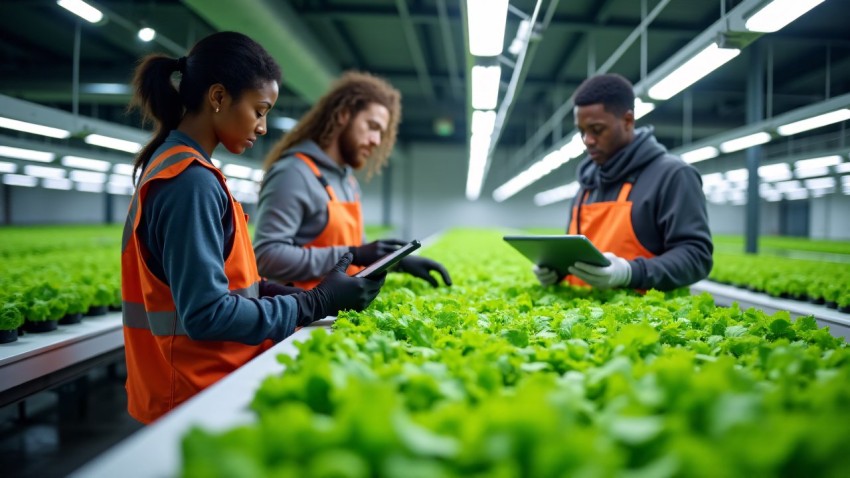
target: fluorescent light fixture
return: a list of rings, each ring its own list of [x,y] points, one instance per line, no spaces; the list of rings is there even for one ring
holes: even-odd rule
[[[251,179],[257,183],[261,183],[264,177],[265,172],[261,169],[254,169],[253,173],[252,171]]]
[[[0,157],[4,157],[41,162],[52,162],[55,158],[55,154],[51,152],[40,151],[6,146],[0,146]]]
[[[91,183],[102,184],[107,181],[107,175],[104,173],[98,172],[75,170],[70,171],[70,179],[76,182],[81,183]]]
[[[529,19],[523,19],[519,24],[515,38],[512,41],[508,49],[511,54],[515,56],[519,55],[523,47],[529,40],[531,31]]]
[[[731,204],[736,205],[741,205],[746,204],[747,200],[746,199],[746,192],[743,190],[731,190],[727,192],[727,198]]]
[[[780,135],[785,136],[791,135],[817,128],[850,119],[850,109],[845,108],[805,119],[777,127],[777,131]]]
[[[3,183],[7,185],[15,186],[30,187],[35,187],[38,182],[38,178],[31,176],[15,174],[4,174],[3,177]]]
[[[824,1],[825,0],[774,0],[746,19],[745,28],[750,31],[768,33],[777,31],[804,14]]]
[[[113,164],[112,171],[113,173],[127,176],[131,176],[133,172],[133,165],[121,163]]]
[[[128,84],[114,83],[88,83],[80,85],[80,91],[83,93],[105,95],[127,95],[133,92]]]
[[[213,165],[217,168],[221,168],[222,162],[219,160],[215,158],[211,158],[211,161]]]
[[[104,172],[110,171],[111,163],[107,161],[75,156],[66,156],[61,159],[61,165],[72,168],[78,168]]]
[[[66,170],[61,168],[32,165],[26,165],[24,168],[24,174],[40,178],[57,179],[66,177]]]
[[[132,195],[135,189],[131,186],[129,187],[124,185],[116,184],[110,182],[106,184],[106,190],[109,194],[116,195]]]
[[[791,180],[775,183],[775,187],[778,191],[785,192],[798,190],[804,188],[799,180]]]
[[[127,187],[133,188],[135,186],[131,177],[130,176],[115,174],[110,174],[108,182],[110,184]]]
[[[269,120],[269,124],[273,127],[282,131],[287,132],[293,129],[297,124],[298,120],[288,117],[278,117]]]
[[[580,134],[576,133],[571,139],[568,143],[561,147],[560,152],[565,155],[568,159],[572,159],[579,156],[585,152],[586,148]]]
[[[825,168],[826,167],[839,165],[843,161],[840,155],[831,155],[827,156],[814,158],[801,160],[795,162],[795,169]]]
[[[781,193],[777,191],[769,191],[761,195],[762,198],[769,202],[776,202],[781,201],[782,197],[782,193]]]
[[[814,166],[812,167],[800,168],[796,168],[794,171],[795,176],[798,178],[810,178],[814,177],[825,176],[829,174],[829,170],[828,167],[822,166]]]
[[[62,7],[91,23],[99,23],[103,18],[103,14],[96,8],[81,0],[58,0],[57,4]]]
[[[721,184],[723,183],[723,174],[718,172],[714,173],[706,174],[702,176],[703,186],[711,186]]]
[[[761,166],[758,169],[758,173],[761,178],[767,181],[775,182],[776,181],[785,181],[794,178],[788,163],[778,163],[776,164]]]
[[[538,193],[534,197],[534,203],[538,206],[544,206],[574,198],[580,187],[577,181],[570,182],[571,183]]]
[[[836,182],[835,178],[831,177],[821,177],[823,178],[807,179],[804,181],[805,187],[810,190],[834,188],[836,186]]]
[[[31,123],[4,117],[0,117],[0,127],[43,136],[62,139],[70,137],[70,132],[66,130]]]
[[[14,163],[0,161],[0,173],[14,173],[17,169],[17,165]]]
[[[733,181],[731,182],[740,181],[746,181],[749,177],[747,169],[741,169],[731,170],[726,172],[724,175],[727,181]]]
[[[492,110],[485,111],[481,110],[475,110],[472,114],[472,126],[471,128],[473,136],[477,134],[488,136],[492,134],[495,124],[496,116],[496,112]]]
[[[769,142],[771,139],[770,133],[762,132],[752,134],[720,143],[719,150],[724,153],[729,153],[749,148],[751,147]]]
[[[474,56],[482,56],[487,57],[500,55],[503,51],[507,12],[508,8],[508,0],[467,0],[467,12],[469,43],[470,54]]]
[[[144,27],[139,30],[137,34],[139,39],[145,42],[149,42],[154,39],[156,35],[156,31],[153,29],[148,27]]]
[[[141,148],[141,144],[131,141],[124,140],[96,134],[90,134],[84,138],[84,141],[89,144],[124,151],[130,153],[137,153]]]
[[[105,183],[83,182],[76,182],[75,187],[76,191],[95,193],[100,193],[104,191],[105,187]]]
[[[836,165],[834,168],[837,173],[850,173],[850,162],[846,162]]]
[[[658,100],[667,100],[732,59],[740,53],[740,49],[720,48],[715,42],[707,47],[650,88],[647,94],[652,98]]]
[[[808,190],[804,189],[797,189],[799,190],[790,191],[783,193],[786,199],[791,200],[798,200],[807,199],[809,196]]]
[[[226,176],[236,178],[246,179],[250,179],[253,171],[250,167],[234,164],[225,164],[222,169],[222,171]]]
[[[55,179],[42,179],[41,183],[42,187],[49,189],[64,190],[70,190],[74,184],[71,180],[63,178],[57,178]]]
[[[468,200],[473,201],[478,199],[483,185],[483,181],[484,171],[489,150],[491,137],[488,135],[478,135],[472,134],[470,141],[470,153],[467,180],[466,189],[466,196]]]
[[[641,118],[655,109],[655,103],[647,102],[642,101],[640,98],[636,98],[634,106],[634,119],[636,120]]]
[[[477,65],[472,67],[472,83],[471,87],[472,93],[472,108],[482,110],[491,110],[497,107],[501,70],[500,65],[490,66],[483,66]]]
[[[566,163],[571,159],[578,157],[585,151],[585,146],[579,133],[575,133],[569,142],[556,151],[551,151],[542,159],[538,161],[522,172],[502,185],[493,192],[493,199],[498,202],[506,200],[560,166]]]
[[[710,146],[706,146],[690,151],[681,154],[681,159],[687,163],[693,163],[717,157],[719,153],[716,147]]]
[[[842,186],[845,187],[850,187],[850,175],[846,175],[841,177]]]

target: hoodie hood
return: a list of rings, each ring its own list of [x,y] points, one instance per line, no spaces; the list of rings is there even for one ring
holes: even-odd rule
[[[653,134],[654,130],[653,126],[647,126],[636,129],[633,141],[612,156],[607,162],[600,166],[593,162],[588,155],[578,166],[578,180],[581,187],[585,189],[594,189],[611,184],[615,184],[622,181],[632,174],[643,169],[650,163],[666,154],[666,148],[657,141]]]
[[[281,157],[286,157],[301,153],[306,155],[322,166],[326,169],[339,172],[340,175],[344,176],[352,172],[351,166],[340,166],[321,149],[318,144],[311,140],[305,140],[284,151]]]

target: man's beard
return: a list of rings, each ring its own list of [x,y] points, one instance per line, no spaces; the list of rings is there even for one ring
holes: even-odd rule
[[[365,164],[360,158],[360,150],[356,140],[353,136],[351,123],[349,123],[342,132],[340,136],[340,142],[339,147],[342,158],[345,163],[355,169],[359,169]]]

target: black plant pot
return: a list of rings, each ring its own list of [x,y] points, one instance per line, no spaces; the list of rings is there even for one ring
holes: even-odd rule
[[[106,314],[109,308],[105,305],[96,306],[92,305],[88,310],[85,315],[88,316],[101,316]]]
[[[838,311],[844,313],[850,313],[850,305],[846,306],[838,307]]]
[[[830,308],[835,309],[839,308],[838,307],[837,302],[833,301],[826,301],[825,305]]]
[[[787,292],[783,292],[779,294],[779,297],[785,299],[790,299],[792,298],[790,294]]]
[[[31,321],[26,321],[23,326],[26,332],[35,333],[39,333],[52,331],[57,329],[58,320],[48,320],[44,321],[39,321],[35,322]]]
[[[110,305],[108,306],[108,310],[114,312],[120,311],[122,310],[122,306],[120,304],[118,305]]]
[[[81,322],[82,317],[82,313],[69,313],[62,317],[59,321],[59,325],[63,325],[76,324]]]
[[[826,300],[822,297],[812,298],[810,296],[810,302],[817,305],[821,305],[825,304]]]
[[[16,341],[18,338],[18,332],[16,328],[12,330],[0,330],[0,344],[8,343]]]

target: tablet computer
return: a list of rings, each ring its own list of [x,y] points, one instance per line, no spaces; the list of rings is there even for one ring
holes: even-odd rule
[[[610,261],[583,235],[505,235],[504,240],[538,266],[550,268],[554,270],[562,277],[568,274],[568,268],[576,262],[583,262],[599,266],[605,266],[610,265]]]
[[[418,240],[413,240],[393,252],[382,257],[359,272],[353,275],[354,277],[367,278],[371,278],[384,272],[396,264],[402,259],[420,247],[421,245]]]

